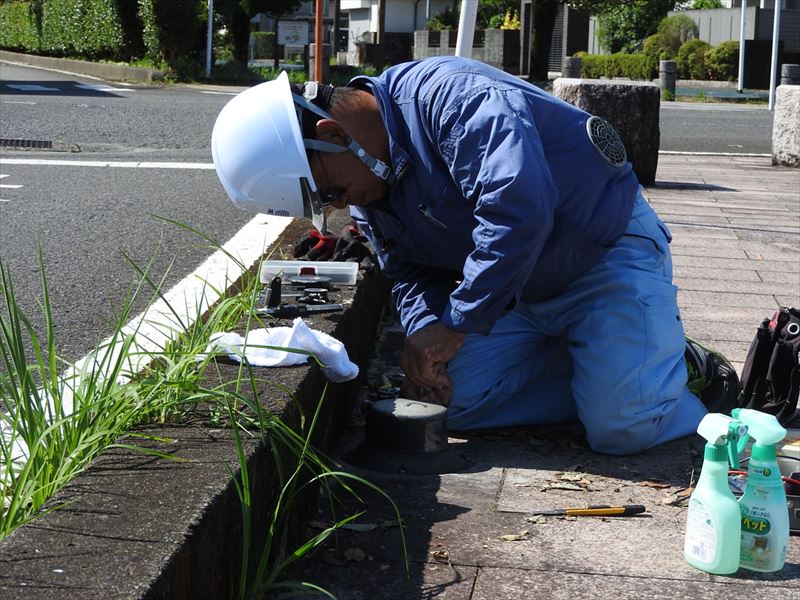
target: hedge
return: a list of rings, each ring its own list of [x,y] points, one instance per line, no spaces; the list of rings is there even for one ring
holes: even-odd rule
[[[707,42],[697,39],[687,40],[680,48],[677,57],[678,78],[685,79],[701,80],[708,78],[708,69],[706,63],[706,54],[711,47]]]
[[[128,58],[124,45],[124,36],[119,15],[118,4],[126,0],[29,0],[0,3],[0,47],[44,54],[77,56],[92,58]]]
[[[158,66],[165,62],[179,75],[198,68],[205,45],[206,0],[12,0],[0,3],[0,48],[32,53],[68,57],[97,59],[130,60],[145,57]]]
[[[32,1],[14,2],[0,4],[0,47],[13,50],[28,51],[39,51],[39,37],[33,23],[33,12]]]
[[[42,4],[40,36],[41,51],[48,53],[66,53],[94,57],[118,57],[122,54],[123,38],[122,29],[117,10],[116,3],[112,0],[39,0],[33,5]]]
[[[642,52],[646,58],[650,74],[650,78],[654,78],[658,77],[659,64],[661,60],[671,60],[675,58],[675,54],[672,50],[666,37],[661,33],[657,33],[648,37],[644,40]]]
[[[738,72],[739,50],[739,41],[726,41],[708,50],[705,55],[705,62],[711,76],[718,80],[727,81],[731,81],[735,80]]]
[[[157,64],[165,61],[177,74],[184,74],[199,69],[199,59],[203,45],[201,41],[205,23],[205,0],[138,0],[139,12],[143,27],[143,38],[148,58]]]
[[[274,32],[253,32],[251,35],[254,41],[253,58],[260,59],[274,58],[275,52],[275,36]]]
[[[581,58],[581,77],[589,79],[622,77],[637,80],[651,80],[658,77],[659,61],[670,59],[669,54],[662,51],[657,33],[646,40],[643,53],[633,54],[620,53],[597,55],[579,52],[574,55]],[[712,48],[706,43],[699,40],[689,40],[681,46],[677,58],[679,78],[726,80],[730,81],[735,79],[738,67],[739,41],[726,41]]]
[[[640,79],[647,80],[651,79],[651,65],[645,55],[620,53],[605,55],[595,55],[578,53],[581,57],[581,78],[604,78],[623,77],[631,79]]]

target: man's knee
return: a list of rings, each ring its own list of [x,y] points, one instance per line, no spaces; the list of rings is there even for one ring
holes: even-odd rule
[[[657,435],[653,428],[648,428],[642,424],[635,426],[626,426],[616,427],[611,424],[607,424],[588,428],[586,435],[588,444],[593,451],[604,454],[619,455],[627,455],[642,452],[657,444]]]
[[[644,451],[652,447],[693,433],[707,411],[700,401],[684,387],[676,396],[653,405],[646,409],[626,414],[615,413],[609,410],[605,415],[595,414],[589,421],[585,414],[581,415],[587,434],[587,440],[591,448],[596,452],[616,455],[632,454]]]

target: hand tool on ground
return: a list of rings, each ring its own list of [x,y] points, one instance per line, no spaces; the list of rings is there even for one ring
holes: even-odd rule
[[[329,302],[328,290],[324,288],[304,288],[304,294],[298,297],[297,302],[301,304],[312,305],[319,305],[328,304]]]
[[[268,308],[274,308],[280,305],[282,298],[282,282],[280,277],[274,277],[269,285],[266,304]]]
[[[578,508],[564,508],[548,510],[533,511],[531,515],[562,516],[629,516],[644,513],[647,509],[642,505],[625,505],[621,506],[599,505],[588,506],[590,507]]]
[[[329,289],[326,287],[319,288],[311,287],[303,287],[296,289],[287,289],[282,284],[282,279],[276,275],[271,281],[268,287],[263,290],[259,295],[259,302],[269,308],[274,308],[280,305],[285,298],[297,298],[300,304],[324,304],[328,303],[328,297]]]
[[[343,304],[337,304],[306,305],[302,304],[283,304],[276,307],[258,308],[253,312],[257,315],[266,315],[281,318],[291,318],[300,317],[315,314],[335,312],[343,310]]]

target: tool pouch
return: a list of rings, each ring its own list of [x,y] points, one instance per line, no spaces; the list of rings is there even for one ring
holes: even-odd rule
[[[748,352],[742,373],[742,391],[739,398],[739,405],[775,415],[783,425],[787,425],[795,416],[800,395],[800,309],[782,307],[775,312],[772,319],[765,319],[759,327]]]

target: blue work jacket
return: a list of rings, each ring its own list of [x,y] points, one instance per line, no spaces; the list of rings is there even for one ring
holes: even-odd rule
[[[372,243],[383,271],[393,280],[393,295],[407,335],[438,320],[445,326],[464,333],[488,333],[497,319],[521,300],[530,302],[555,296],[596,263],[621,236],[627,227],[639,185],[629,163],[617,168],[604,159],[591,142],[585,128],[590,115],[513,76],[476,61],[452,57],[440,57],[394,66],[378,77],[357,77],[348,84],[373,93],[388,133],[391,162],[396,178],[386,198],[366,207],[351,207],[352,217]]]

